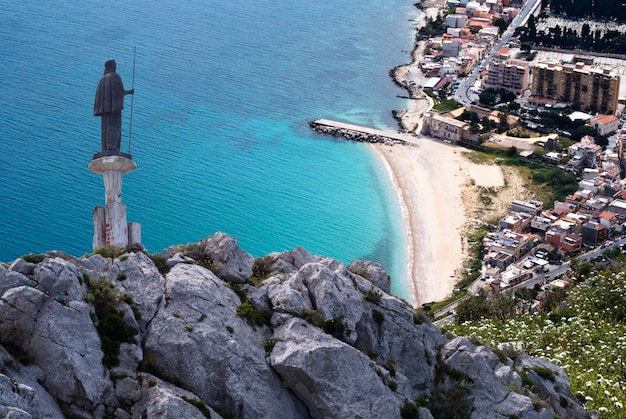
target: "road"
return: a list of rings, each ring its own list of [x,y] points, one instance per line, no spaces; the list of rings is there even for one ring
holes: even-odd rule
[[[476,93],[470,92],[470,88],[473,86],[480,76],[480,72],[485,69],[487,64],[510,40],[516,28],[525,24],[531,12],[540,6],[541,0],[528,0],[522,7],[519,14],[513,20],[507,29],[485,57],[459,85],[455,93],[455,100],[466,105],[479,101]]]
[[[522,288],[534,288],[536,284],[544,285],[548,281],[560,277],[569,269],[570,261],[568,260],[559,265],[553,264],[547,265],[550,267],[548,272],[542,273],[534,273],[533,278],[510,288],[511,289]],[[449,312],[450,314],[435,321],[434,324],[440,327],[454,322],[455,318],[455,312],[456,308],[460,302],[477,293],[484,283],[480,278],[469,287],[470,292],[466,296],[432,314],[434,318],[440,317]],[[626,236],[615,240],[609,245],[605,245],[592,249],[577,258],[582,261],[590,261],[602,255],[605,251],[618,246],[626,245]],[[522,263],[521,259],[518,264]]]

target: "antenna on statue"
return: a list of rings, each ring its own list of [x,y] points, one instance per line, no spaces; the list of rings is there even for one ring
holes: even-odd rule
[[[132,86],[131,88],[133,92],[131,99],[130,119],[129,126],[129,136],[128,153],[131,154],[132,127],[133,107],[134,101],[134,83],[135,75],[136,53],[136,46],[134,47],[133,62],[132,82]]]

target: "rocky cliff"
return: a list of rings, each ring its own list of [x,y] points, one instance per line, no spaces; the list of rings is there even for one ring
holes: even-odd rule
[[[378,264],[357,260],[346,266],[332,259],[312,255],[301,248],[256,259],[238,247],[234,239],[220,233],[199,243],[171,248],[156,257],[138,251],[104,257],[99,254],[78,259],[59,252],[17,260],[0,268],[0,418],[201,418],[205,417],[246,418],[429,418],[433,417],[524,418],[585,417],[562,370],[555,365],[509,349],[491,349],[461,337],[447,336],[401,300],[389,294],[389,277]]]

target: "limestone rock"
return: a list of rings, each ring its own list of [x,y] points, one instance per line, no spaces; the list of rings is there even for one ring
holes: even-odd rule
[[[134,253],[128,253],[115,260],[110,268],[106,272],[103,276],[111,282],[122,292],[130,296],[134,307],[138,314],[133,317],[132,322],[136,322],[141,336],[143,336],[147,325],[156,314],[157,308],[164,296],[165,288],[165,281],[151,259],[144,252],[138,252]]]
[[[17,258],[9,267],[9,270],[28,276],[33,275],[36,264],[28,262],[21,258]]]
[[[258,417],[291,418],[306,417],[306,410],[299,400],[286,390],[282,382],[266,361],[263,343],[266,338],[259,328],[250,326],[245,319],[236,314],[237,307],[241,304],[239,297],[221,280],[210,271],[197,265],[177,264],[166,277],[166,300],[160,304],[158,313],[149,325],[144,348],[147,361],[165,377],[175,382],[184,382],[187,388],[205,400],[211,401],[211,406],[230,412],[237,417]]]
[[[98,279],[104,277],[105,273],[111,268],[112,262],[112,258],[105,258],[99,254],[95,254],[91,256],[86,258],[82,258],[77,261],[77,265],[83,273],[87,274],[87,277],[94,279]]]
[[[578,418],[583,417],[577,408],[578,402],[571,397],[569,382],[562,368],[544,359],[538,358],[532,358],[526,354],[522,354],[515,360],[514,367],[521,374],[526,374],[527,379],[536,384],[539,388],[538,392],[542,394],[546,399],[553,401],[552,405],[560,416],[571,418]]]
[[[288,274],[292,273],[298,270],[307,263],[319,262],[320,258],[312,255],[302,247],[298,247],[292,251],[287,251],[279,253],[273,253],[268,256],[273,259],[270,265],[272,271],[274,272],[279,271]]]
[[[194,394],[190,392],[166,383],[153,377],[147,377],[151,384],[147,384],[144,380],[141,390],[141,399],[133,407],[133,418],[145,417],[156,418],[206,419],[204,412],[200,411],[199,407],[210,414],[211,418],[220,417],[217,413]]]
[[[390,293],[391,281],[389,276],[380,264],[368,261],[356,260],[347,265],[347,269],[352,272],[365,278],[386,293]]]
[[[32,415],[20,409],[13,407],[6,406],[0,405],[0,417],[7,419],[31,419]]]
[[[84,283],[82,274],[75,265],[63,259],[58,258],[47,258],[35,268],[33,278],[38,284],[40,290],[56,300],[61,302],[74,301],[82,301],[88,287]]]
[[[104,399],[105,393],[112,387],[101,361],[103,355],[100,349],[100,339],[89,316],[90,310],[86,303],[76,301],[64,306],[38,290],[28,287],[19,287],[8,290],[0,300],[0,327],[4,332],[2,337],[25,352],[45,373],[41,383],[54,397],[65,403],[72,403],[79,399],[83,408],[92,409]]]
[[[130,405],[135,402],[139,400],[141,396],[141,385],[135,380],[129,377],[126,377],[119,380],[115,384],[115,392],[117,397],[122,404]]]
[[[224,280],[235,283],[244,283],[252,274],[252,269],[254,262],[254,257],[243,250],[238,246],[236,240],[224,233],[219,232],[207,240],[205,254],[213,260],[218,276]]]
[[[170,269],[172,267],[179,263],[194,263],[193,259],[186,256],[181,252],[178,252],[173,255],[167,259],[166,264]]]
[[[0,406],[11,406],[15,411],[5,411],[4,416],[0,410],[0,417],[31,417],[30,413],[28,413],[34,396],[34,390],[26,385],[18,383],[17,381],[3,374],[0,374]],[[25,416],[18,416],[20,415],[27,415]]]
[[[287,384],[307,406],[313,417],[348,417],[389,418],[392,412],[399,412],[403,400],[386,385],[377,374],[377,365],[361,352],[345,343],[333,338],[299,318],[293,318],[277,329],[274,335],[276,342],[270,358],[271,364]]]
[[[32,279],[26,276],[24,273],[5,268],[0,264],[0,296],[4,294],[9,289],[21,286],[27,286],[34,287],[37,283]]]
[[[42,262],[29,265],[18,260],[8,269],[0,264],[0,343],[19,351],[31,363],[23,365],[0,346],[0,407],[0,417],[75,418],[205,417],[203,411],[218,417],[216,410],[237,418],[377,417],[397,418],[404,403],[422,397],[433,400],[444,387],[467,382],[464,402],[471,400],[473,418],[518,418],[585,417],[561,369],[546,361],[533,359],[519,351],[501,350],[499,358],[486,346],[475,345],[466,338],[449,339],[431,323],[398,298],[388,295],[389,278],[378,264],[356,260],[347,267],[333,259],[312,255],[302,248],[267,256],[260,262],[265,280],[249,282],[254,259],[223,232],[197,244],[168,248],[171,269],[164,277],[144,252],[131,252],[112,259],[97,255],[76,259],[58,252],[48,252]],[[83,301],[88,283],[104,279],[132,299],[132,303],[117,303],[125,323],[140,330],[135,343],[121,343],[118,366],[109,371],[102,366],[101,340],[91,318],[93,307]],[[214,261],[216,274],[190,260],[203,258],[204,253]],[[522,377],[535,383],[542,397],[540,407],[536,402],[539,395],[522,386]],[[419,417],[429,419],[437,411],[415,406]]]

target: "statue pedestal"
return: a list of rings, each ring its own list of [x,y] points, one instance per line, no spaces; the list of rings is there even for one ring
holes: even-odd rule
[[[130,245],[136,245],[141,246],[141,228],[139,223],[127,223],[126,214],[126,207],[122,202],[122,175],[136,170],[136,163],[130,158],[123,156],[104,156],[92,160],[89,165],[89,171],[103,176],[105,187],[105,207],[99,206],[95,207],[93,214],[94,229],[93,244],[93,249],[107,245],[120,248],[124,248]]]

